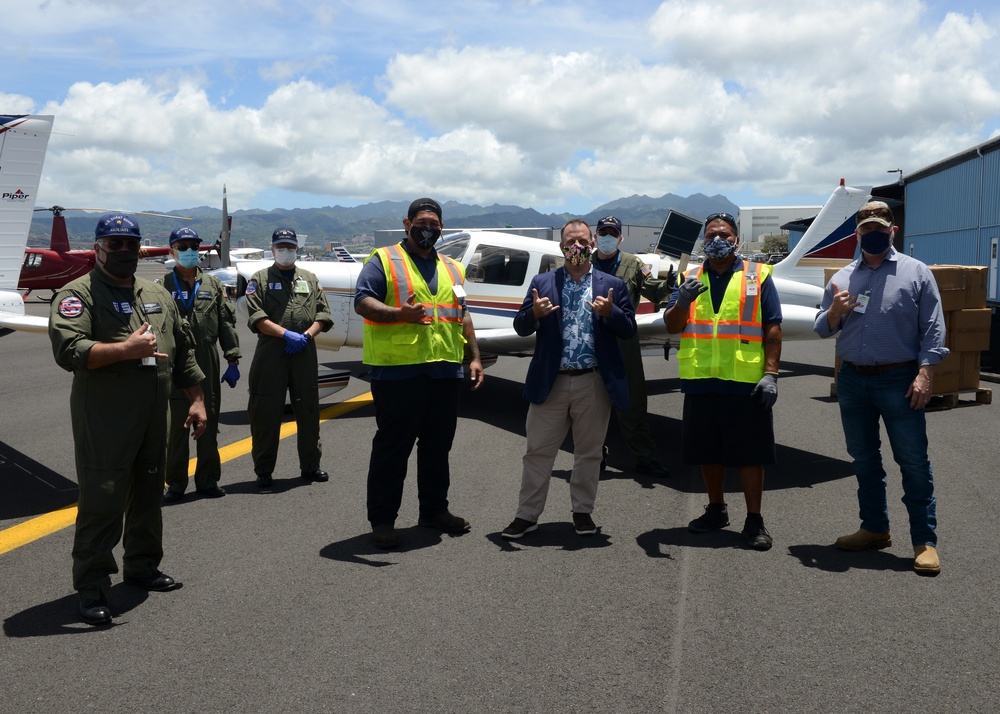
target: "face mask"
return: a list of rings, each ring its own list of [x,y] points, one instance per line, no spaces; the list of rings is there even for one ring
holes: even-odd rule
[[[199,263],[200,256],[198,249],[190,249],[186,250],[177,250],[177,263],[186,268],[195,268]]]
[[[428,226],[419,226],[413,225],[411,229],[410,235],[421,249],[426,250],[431,248],[441,236],[441,229],[436,227]]]
[[[878,255],[887,250],[891,242],[891,235],[888,231],[884,232],[878,231],[873,231],[861,235],[861,247],[863,251],[871,255]]]
[[[120,279],[124,279],[131,278],[135,274],[139,258],[139,251],[109,251],[105,250],[105,258],[104,267],[107,272],[114,277]]]
[[[713,259],[723,259],[728,257],[735,249],[735,245],[723,238],[718,236],[704,244],[703,249],[706,256]]]
[[[297,255],[297,250],[290,248],[276,248],[274,251],[274,256],[276,261],[279,265],[286,266],[294,265]]]
[[[607,255],[613,254],[617,249],[619,238],[620,237],[608,234],[604,235],[599,234],[597,237],[597,243],[599,251],[604,254]]]
[[[561,249],[567,261],[570,265],[577,266],[581,266],[590,262],[591,256],[591,247],[575,244],[574,245],[563,247]]]

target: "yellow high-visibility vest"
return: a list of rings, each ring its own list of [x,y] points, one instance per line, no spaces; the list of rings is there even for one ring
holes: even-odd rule
[[[742,271],[734,272],[727,287],[718,314],[714,313],[710,289],[705,291],[690,305],[687,323],[683,331],[677,358],[680,379],[690,380],[712,378],[745,383],[757,383],[764,375],[766,359],[763,344],[763,327],[761,321],[761,295],[764,281],[771,277],[771,266],[747,261]],[[703,264],[697,270],[697,278],[708,286]]]
[[[364,320],[363,360],[365,364],[380,366],[419,364],[440,361],[459,363],[463,362],[465,339],[462,325],[463,309],[454,291],[454,287],[464,282],[464,267],[452,258],[438,254],[437,266],[437,291],[434,296],[410,256],[400,244],[375,249],[366,261],[378,257],[382,264],[387,284],[385,304],[391,307],[401,306],[411,294],[415,294],[415,301],[424,305],[426,315],[431,321],[427,324],[416,324],[404,322],[389,323]]]

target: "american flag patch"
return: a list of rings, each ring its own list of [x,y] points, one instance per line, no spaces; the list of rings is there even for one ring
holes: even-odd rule
[[[83,309],[82,301],[77,297],[66,297],[59,303],[58,312],[62,317],[71,318],[77,317],[82,313]]]

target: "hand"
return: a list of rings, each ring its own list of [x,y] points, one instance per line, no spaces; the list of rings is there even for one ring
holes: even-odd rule
[[[859,305],[858,301],[852,298],[848,290],[840,290],[836,283],[831,283],[833,294],[833,299],[828,312],[828,317],[833,324],[839,323],[842,317],[852,311],[855,307]]]
[[[927,372],[926,368],[922,368],[918,373],[908,390],[905,397],[910,399],[910,405],[912,409],[924,409],[933,395],[932,376]]]
[[[470,363],[470,378],[473,384],[472,389],[474,391],[478,389],[482,386],[484,378],[484,370],[480,361],[478,360],[472,360]]]
[[[189,408],[188,416],[184,423],[184,429],[192,427],[192,435],[195,440],[199,439],[204,433],[207,427],[207,415],[204,402],[200,400],[191,404]]]
[[[133,357],[139,359],[148,357],[163,358],[168,358],[167,354],[158,352],[155,334],[149,331],[150,326],[148,322],[144,322],[141,326],[126,339],[125,348],[129,358]]]
[[[240,373],[237,364],[231,362],[223,375],[220,383],[227,383],[231,388],[235,387],[240,377]]]
[[[559,309],[559,305],[553,305],[551,301],[548,297],[539,297],[538,290],[532,287],[533,299],[533,315],[536,321],[552,313]]]
[[[432,320],[426,315],[424,307],[422,303],[415,302],[415,294],[411,293],[408,297],[407,301],[399,308],[399,313],[400,321],[415,324],[431,324]]]
[[[769,409],[774,405],[777,399],[777,375],[771,374],[765,374],[757,384],[752,393],[751,397],[759,401],[764,408]]]
[[[285,350],[286,354],[297,354],[304,350],[308,342],[308,338],[303,334],[295,332],[287,329],[282,336],[286,344]]]
[[[686,308],[708,289],[708,285],[703,283],[695,277],[687,276],[678,288],[678,296],[675,304],[679,304]]]
[[[613,288],[609,288],[607,298],[600,296],[595,297],[593,302],[587,301],[588,306],[589,305],[603,318],[610,318],[613,304]]]

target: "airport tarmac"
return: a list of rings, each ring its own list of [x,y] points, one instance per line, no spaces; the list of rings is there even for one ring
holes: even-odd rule
[[[734,475],[728,484],[731,527],[699,536],[685,529],[706,502],[698,470],[675,463],[682,403],[675,362],[646,356],[651,423],[673,475],[664,481],[638,476],[614,425],[609,435],[611,454],[594,516],[602,532],[586,539],[572,530],[567,482],[572,455],[560,453],[540,528],[514,543],[499,538],[516,508],[526,408],[520,393],[527,360],[501,357],[481,390],[464,394],[452,461],[451,510],[470,519],[472,532],[454,537],[418,527],[413,459],[399,522],[404,546],[386,553],[369,545],[364,482],[375,423],[359,349],[320,354],[323,362],[352,369],[351,385],[324,402],[334,414],[321,427],[328,484],[300,481],[293,434],[282,441],[274,491],[257,491],[249,453],[245,384],[255,339],[241,324],[243,381],[223,393],[224,499],[193,498],[164,508],[165,556],[161,568],[184,584],[172,593],[144,593],[115,580],[111,595],[114,625],[98,629],[79,623],[69,575],[73,527],[50,527],[77,499],[68,403],[71,375],[54,365],[47,336],[18,333],[0,335],[0,362],[5,366],[0,437],[0,545],[38,524],[36,535],[0,555],[0,600],[5,636],[0,646],[0,712],[180,712],[994,712],[1000,695],[1000,607],[995,593],[1000,563],[1000,487],[997,478],[997,408],[964,401],[954,409],[928,413],[931,459],[936,475],[942,575],[932,579],[914,574],[898,468],[887,463],[894,546],[884,551],[850,554],[832,548],[833,539],[858,528],[854,474],[845,450],[836,401],[830,400],[833,342],[785,343],[775,418],[779,462],[768,469],[763,514],[776,545],[768,553],[746,550],[740,535],[745,509]],[[47,314],[47,305],[31,299],[31,314]]]

